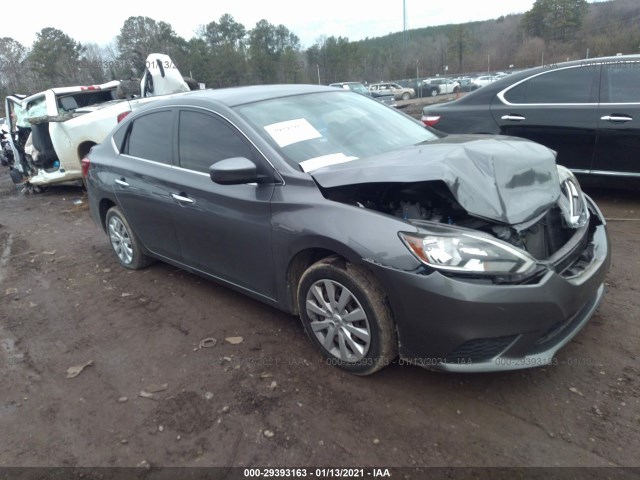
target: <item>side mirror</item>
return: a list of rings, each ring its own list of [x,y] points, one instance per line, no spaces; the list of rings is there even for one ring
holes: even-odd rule
[[[224,185],[233,185],[251,183],[255,183],[259,181],[256,165],[249,159],[242,157],[233,157],[216,162],[210,166],[210,177],[213,182]]]

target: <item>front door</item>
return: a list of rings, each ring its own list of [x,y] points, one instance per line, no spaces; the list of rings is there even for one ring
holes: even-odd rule
[[[274,190],[274,182],[269,180],[260,184],[222,185],[214,183],[209,177],[209,166],[220,160],[233,157],[244,157],[252,160],[267,177],[274,179],[274,171],[252,145],[236,128],[224,119],[210,111],[197,109],[182,109],[179,114],[178,143],[177,149],[180,168],[176,170],[175,181],[181,185],[176,193],[183,199],[176,202],[181,206],[174,220],[185,264],[271,299],[275,297],[273,269],[270,201]]]

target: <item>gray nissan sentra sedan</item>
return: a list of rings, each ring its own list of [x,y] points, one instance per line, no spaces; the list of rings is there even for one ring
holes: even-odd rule
[[[587,323],[602,298],[611,253],[603,216],[567,168],[556,166],[554,151],[524,139],[495,136],[440,136],[404,114],[358,94],[329,87],[296,85],[292,86],[260,86],[193,92],[158,100],[124,119],[101,145],[94,147],[83,163],[93,218],[106,232],[120,265],[137,270],[158,259],[220,282],[275,307],[299,316],[307,334],[328,362],[354,374],[371,374],[398,357],[422,366],[449,371],[497,371],[553,364],[555,353]]]

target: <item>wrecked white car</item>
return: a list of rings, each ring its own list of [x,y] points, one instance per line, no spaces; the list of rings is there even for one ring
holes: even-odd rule
[[[41,187],[57,183],[82,180],[81,161],[94,145],[100,143],[122,118],[132,111],[159,96],[190,91],[190,87],[167,55],[151,54],[147,59],[147,67],[140,83],[140,90],[130,94],[125,90],[126,82],[114,81],[99,85],[55,88],[29,96],[17,95],[7,96],[5,103],[8,125],[7,148],[3,150],[2,164],[10,168],[10,174],[14,183],[24,185],[25,189],[38,191]]]

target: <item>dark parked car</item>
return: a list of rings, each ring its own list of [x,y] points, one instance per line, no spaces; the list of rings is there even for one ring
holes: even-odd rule
[[[609,261],[609,243],[602,214],[567,169],[556,165],[552,150],[528,140],[483,136],[439,136],[409,116],[346,90],[314,85],[246,87],[193,92],[155,101],[127,117],[83,162],[92,216],[107,234],[120,265],[138,270],[156,258],[220,282],[275,307],[299,316],[309,337],[329,363],[356,374],[370,374],[399,356],[423,366],[452,371],[483,371],[524,368],[554,363],[554,354],[588,322],[602,298]]]
[[[462,92],[470,92],[475,90],[480,87],[475,84],[474,84],[472,79],[467,77],[455,79],[459,84],[460,86],[459,91]]]
[[[558,162],[579,174],[597,176],[640,177],[640,56],[618,56],[569,62],[545,67],[540,67],[509,75],[479,89],[452,103],[425,107],[422,118],[425,124],[447,133],[483,133],[513,135],[536,141],[556,151]]]

